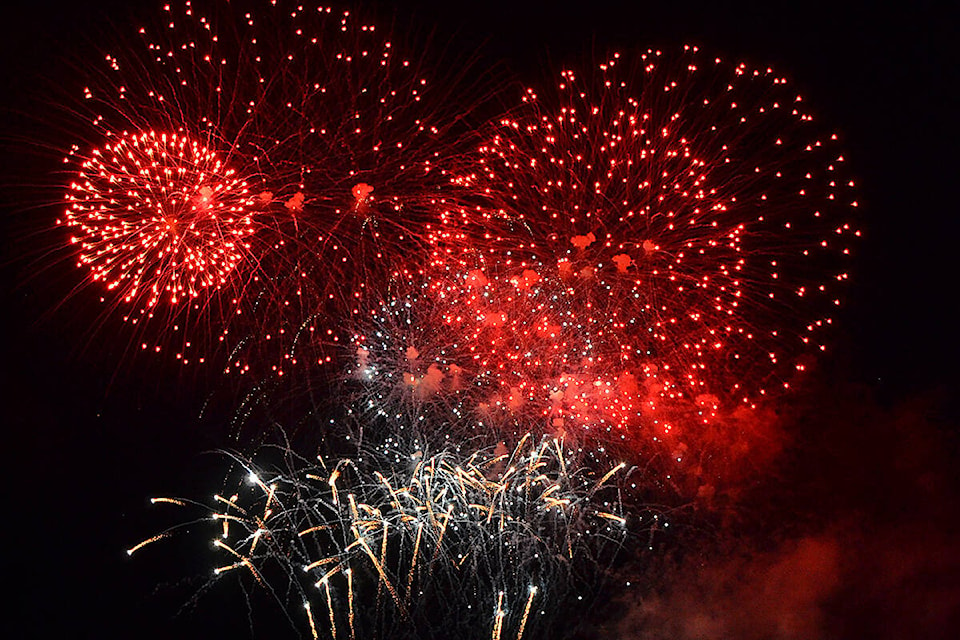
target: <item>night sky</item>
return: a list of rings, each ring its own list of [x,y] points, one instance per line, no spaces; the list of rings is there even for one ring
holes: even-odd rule
[[[663,564],[655,598],[621,597],[582,633],[625,638],[948,638],[960,636],[960,358],[957,244],[960,228],[956,191],[960,175],[958,15],[931,3],[817,2],[791,3],[658,2],[448,2],[406,0],[396,8],[455,51],[480,51],[477,70],[496,63],[530,87],[554,82],[550,71],[609,53],[693,43],[728,57],[769,65],[791,77],[819,116],[842,133],[858,189],[864,235],[833,341],[804,389],[778,409],[784,416],[775,452],[735,490],[740,501],[735,522],[716,523],[715,542]],[[203,495],[218,482],[218,459],[204,452],[244,444],[231,439],[225,402],[207,404],[210,381],[174,375],[174,369],[127,355],[122,324],[106,319],[92,290],[74,289],[85,275],[72,267],[52,222],[60,212],[59,148],[73,142],[50,103],[82,88],[71,85],[73,65],[99,64],[113,33],[131,31],[131,15],[151,17],[159,2],[17,0],[4,5],[0,91],[0,195],[2,199],[3,425],[6,457],[2,569],[6,591],[0,636],[12,638],[210,637],[210,633],[249,636],[246,606],[238,589],[217,587],[192,610],[176,615],[200,584],[188,580],[208,566],[189,544],[174,543],[166,552],[129,559],[124,550],[168,524],[147,503],[150,495]],[[252,617],[259,637],[292,637],[290,628],[264,632],[256,602]],[[385,16],[391,2],[374,5]]]

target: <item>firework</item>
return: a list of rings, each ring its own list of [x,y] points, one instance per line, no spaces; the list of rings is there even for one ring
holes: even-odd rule
[[[323,7],[229,4],[205,13],[188,3],[172,9],[162,35],[141,30],[144,45],[92,81],[94,139],[67,158],[73,172],[64,222],[73,232],[80,265],[107,288],[132,323],[164,318],[154,349],[172,345],[183,362],[208,360],[217,351],[226,371],[247,374],[259,383],[243,413],[281,376],[306,386],[339,374],[338,394],[322,384],[323,451],[357,441],[355,456],[308,459],[280,446],[281,466],[232,457],[243,477],[209,503],[167,498],[155,502],[202,510],[201,518],[136,544],[131,555],[198,521],[215,531],[213,580],[237,579],[272,596],[312,637],[521,637],[558,630],[560,608],[593,597],[629,532],[653,526],[646,506],[626,516],[618,487],[627,467],[622,454],[655,473],[642,489],[710,492],[708,451],[746,442],[727,432],[749,430],[757,399],[787,387],[819,347],[846,279],[845,260],[857,231],[848,219],[855,204],[835,135],[825,134],[786,81],[769,70],[704,59],[694,47],[675,57],[650,51],[627,63],[617,55],[583,78],[565,70],[555,91],[525,93],[523,103],[479,132],[482,141],[464,154],[459,113],[440,104],[446,97],[374,27]],[[287,418],[298,409],[289,388],[281,398]],[[681,479],[675,471],[689,458],[699,463]],[[329,417],[339,413],[357,422],[351,427]]]
[[[108,290],[116,289],[123,302],[147,314],[161,301],[172,304],[200,296],[205,289],[222,287],[242,259],[252,227],[251,214],[255,201],[246,184],[209,149],[180,135],[151,132],[121,136],[118,140],[92,152],[89,159],[83,162],[68,196],[70,204],[64,222],[78,233],[72,240],[79,245],[79,265],[90,268],[94,281],[102,281]]]
[[[602,311],[579,318],[572,315],[581,295],[572,283],[513,265],[504,265],[466,270],[430,271],[418,282],[401,283],[357,322],[359,328],[349,346],[353,361],[347,372],[347,386],[363,390],[354,406],[363,412],[411,426],[419,436],[429,438],[431,430],[445,436],[517,440],[531,429],[585,445],[623,444],[629,433],[622,427],[643,412],[650,399],[633,371],[642,371],[640,357],[609,338]]]
[[[616,56],[585,81],[566,71],[556,92],[543,98],[528,90],[522,106],[494,124],[458,179],[474,191],[477,206],[462,211],[452,251],[439,239],[432,261],[416,278],[393,285],[362,309],[346,351],[348,387],[361,389],[359,409],[448,437],[488,436],[513,442],[529,430],[556,435],[602,454],[605,447],[626,448],[680,464],[709,423],[742,423],[738,407],[755,408],[758,398],[788,387],[822,342],[846,279],[845,262],[857,231],[846,220],[856,206],[834,135],[824,135],[783,78],[770,71],[701,60],[695,48],[675,58],[650,51],[630,66]]]
[[[91,71],[85,95],[93,131],[88,145],[76,145],[67,160],[74,172],[65,222],[72,229],[81,264],[90,268],[93,280],[104,282],[132,322],[159,316],[165,320],[148,348],[171,350],[185,363],[209,360],[210,352],[226,353],[227,371],[285,374],[298,362],[314,365],[328,361],[323,347],[334,340],[335,317],[350,314],[368,285],[413,262],[444,226],[455,187],[443,169],[467,102],[443,102],[447,89],[434,88],[419,60],[404,56],[375,26],[328,8],[269,2],[215,3],[207,8],[188,2],[165,7],[163,30],[139,29],[140,42],[127,45],[121,56],[107,55],[105,71]]]
[[[542,95],[527,89],[522,105],[496,123],[462,175],[482,200],[473,214],[483,220],[478,242],[486,263],[497,265],[532,293],[552,299],[545,307],[531,300],[544,321],[574,333],[573,340],[550,332],[550,342],[535,337],[542,324],[525,321],[510,328],[538,345],[533,359],[544,362],[551,350],[580,355],[585,342],[606,342],[600,353],[583,361],[604,370],[607,381],[629,372],[640,386],[654,391],[637,397],[641,404],[673,405],[680,401],[708,412],[741,404],[753,405],[758,397],[785,386],[805,367],[804,354],[823,347],[823,335],[847,277],[845,259],[858,232],[849,219],[856,205],[835,135],[823,132],[786,80],[771,70],[706,58],[689,46],[679,56],[650,51],[629,62],[616,55],[585,77],[564,70],[558,86]],[[489,369],[510,368],[513,350],[500,350]]]
[[[360,637],[421,635],[427,628],[470,637],[521,637],[533,627],[550,627],[556,607],[594,590],[601,566],[610,562],[627,535],[627,517],[622,513],[616,485],[625,475],[623,463],[596,475],[576,465],[576,456],[557,440],[525,437],[513,451],[504,446],[471,451],[457,445],[431,455],[414,444],[388,438],[373,452],[346,460],[320,457],[309,463],[285,448],[286,471],[272,471],[237,457],[243,476],[239,486],[205,506],[185,500],[164,499],[166,503],[199,506],[209,513],[204,518],[215,532],[216,578],[240,576],[275,595],[288,610],[303,607],[302,625],[312,633]],[[170,535],[170,530],[132,548],[131,553]]]
[[[476,384],[467,366],[470,360],[467,336],[447,322],[456,302],[440,298],[434,288],[435,281],[421,277],[394,281],[379,300],[370,297],[350,326],[355,331],[343,348],[342,359],[346,364],[342,382],[348,406],[364,416],[365,421],[379,421],[431,442],[455,435],[458,442],[465,436],[475,438],[479,433],[466,433],[462,427],[472,423],[483,389]]]

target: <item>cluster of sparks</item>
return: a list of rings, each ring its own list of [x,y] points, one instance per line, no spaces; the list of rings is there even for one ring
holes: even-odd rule
[[[505,446],[468,452],[459,447],[429,455],[389,440],[377,452],[355,458],[305,460],[284,449],[288,469],[274,472],[243,458],[234,458],[244,472],[235,493],[227,497],[215,494],[209,506],[178,498],[155,498],[154,503],[201,507],[216,536],[211,546],[227,562],[214,568],[214,577],[241,572],[286,605],[302,605],[305,612],[300,621],[316,639],[327,627],[330,637],[399,637],[422,627],[439,627],[460,637],[523,638],[532,614],[540,618],[591,577],[579,569],[609,557],[625,541],[627,520],[621,509],[615,480],[626,475],[622,462],[598,477],[576,464],[577,456],[556,439],[535,440],[527,434],[511,452]],[[130,554],[173,533],[169,531],[130,548]],[[269,577],[278,565],[284,583]],[[652,526],[657,516],[650,516],[644,526]]]
[[[373,26],[327,8],[273,2],[249,11],[225,2],[203,12],[190,2],[165,7],[165,28],[107,62],[85,91],[94,133],[65,159],[71,175],[64,217],[78,262],[126,321],[137,324],[144,350],[173,352],[183,364],[210,362],[258,381],[294,380],[320,388],[340,415],[358,416],[370,449],[349,459],[322,454],[310,462],[283,448],[287,471],[272,471],[238,456],[247,485],[206,505],[176,498],[157,501],[204,508],[220,532],[213,546],[227,560],[214,574],[247,576],[286,606],[301,606],[312,637],[394,636],[433,626],[520,640],[532,624],[598,575],[607,549],[622,545],[630,520],[650,524],[644,515],[625,516],[616,489],[624,468],[667,458],[666,479],[716,426],[791,386],[824,344],[845,284],[857,204],[836,135],[823,130],[786,79],[770,70],[706,57],[692,46],[674,55],[651,50],[632,57],[616,55],[585,74],[563,70],[556,87],[525,91],[516,107],[475,127],[468,93],[438,87]]]
[[[640,380],[627,370],[611,376],[608,360],[618,363],[630,356],[619,353],[620,345],[612,344],[603,329],[592,332],[600,323],[600,314],[585,314],[582,319],[574,316],[580,294],[572,284],[559,278],[547,280],[529,268],[514,276],[488,276],[481,270],[470,270],[463,276],[429,280],[402,296],[392,296],[370,314],[367,326],[350,341],[356,360],[349,377],[366,390],[361,407],[385,417],[418,422],[430,415],[454,426],[460,425],[474,437],[478,429],[514,439],[534,425],[545,425],[552,435],[570,440],[597,431],[596,439],[625,440],[629,418],[640,412]]]

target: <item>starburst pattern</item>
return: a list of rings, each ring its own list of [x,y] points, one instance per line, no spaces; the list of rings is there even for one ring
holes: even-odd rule
[[[77,234],[70,239],[79,246],[79,264],[90,269],[94,280],[103,282],[109,290],[117,289],[124,303],[140,313],[149,313],[162,299],[171,304],[198,297],[204,289],[223,287],[243,257],[252,228],[251,214],[255,202],[246,183],[211,150],[181,135],[151,132],[124,136],[88,153],[67,196],[69,205],[64,222]]]
[[[784,78],[770,70],[706,59],[693,46],[677,56],[651,50],[631,61],[616,55],[585,77],[565,70],[557,87],[543,95],[528,89],[520,107],[496,124],[461,178],[479,193],[486,262],[515,265],[516,277],[567,282],[576,293],[562,303],[562,327],[610,339],[632,354],[631,375],[659,386],[661,400],[684,398],[705,406],[755,402],[759,396],[786,385],[804,365],[801,355],[811,347],[823,349],[822,329],[832,323],[832,311],[847,275],[844,260],[858,231],[851,221],[852,197],[836,135],[823,132]]]

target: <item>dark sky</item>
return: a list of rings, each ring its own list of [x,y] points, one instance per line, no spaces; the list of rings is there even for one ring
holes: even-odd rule
[[[482,49],[482,59],[504,63],[528,86],[553,82],[546,69],[589,60],[590,54],[691,43],[734,57],[769,64],[791,76],[821,116],[842,130],[858,182],[865,234],[840,328],[820,390],[831,425],[845,424],[845,430],[813,430],[834,441],[816,474],[809,471],[809,440],[794,439],[798,452],[779,468],[776,477],[839,480],[845,472],[856,476],[826,510],[832,518],[845,509],[894,522],[869,542],[884,550],[902,543],[948,548],[956,539],[955,520],[939,521],[935,512],[956,508],[954,478],[959,413],[957,407],[960,314],[956,310],[960,222],[956,194],[958,179],[958,15],[934,3],[822,2],[785,3],[663,2],[449,2],[410,0],[398,4],[398,11],[412,13],[422,29],[462,50]],[[4,637],[202,637],[217,623],[228,629],[246,629],[246,613],[231,593],[215,594],[198,612],[171,619],[188,592],[174,582],[181,573],[148,560],[130,562],[122,550],[157,529],[145,497],[215,485],[216,465],[200,453],[228,444],[226,426],[197,422],[205,393],[133,365],[118,370],[122,350],[87,324],[97,318],[96,301],[80,295],[60,302],[81,274],[45,262],[38,254],[57,234],[37,233],[57,215],[56,192],[29,188],[27,184],[56,184],[54,154],[39,153],[23,140],[51,140],[43,121],[23,116],[54,87],[69,82],[72,61],[110,50],[109,34],[128,30],[131,11],[147,17],[159,3],[79,0],[4,3],[0,89],[2,94],[3,300],[3,425],[7,455],[3,574],[15,593],[5,597]],[[833,637],[866,638],[876,631],[852,612]],[[925,473],[937,487],[925,498],[915,500],[895,487],[912,486]],[[789,498],[811,510],[824,489],[812,480],[810,492],[794,488]],[[846,540],[856,534],[804,529],[797,540]],[[856,389],[869,408],[838,400],[836,389]],[[903,583],[873,597],[878,602],[902,600]],[[900,517],[932,525],[905,533]],[[943,625],[937,618],[919,631],[932,638]],[[877,491],[888,491],[888,505],[874,506]],[[904,605],[901,617],[922,613]]]

